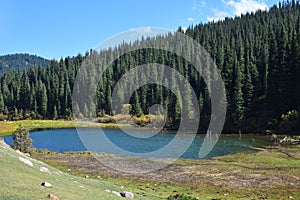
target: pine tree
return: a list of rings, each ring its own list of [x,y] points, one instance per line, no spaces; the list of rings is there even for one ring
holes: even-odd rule
[[[137,92],[134,92],[132,103],[132,106],[131,115],[136,116],[138,117],[142,115],[142,111],[141,106],[139,100],[139,98]]]
[[[0,113],[3,113],[5,107],[2,93],[0,93]]]
[[[54,107],[53,111],[54,109],[53,114],[53,119],[57,119],[58,117],[57,109],[55,105]]]
[[[21,81],[20,94],[20,108],[26,109],[30,108],[30,90],[31,92],[29,80],[27,74],[24,72],[23,72]]]
[[[38,113],[42,115],[45,118],[47,114],[47,105],[48,101],[47,92],[45,85],[40,80],[39,83],[39,87],[38,91],[37,100]]]
[[[236,66],[234,67],[233,78],[233,91],[232,96],[231,105],[233,116],[234,122],[237,123],[241,122],[244,116],[244,108],[243,106],[244,102],[243,100],[241,75],[240,70],[238,66]],[[236,62],[237,64],[237,60],[235,60]]]

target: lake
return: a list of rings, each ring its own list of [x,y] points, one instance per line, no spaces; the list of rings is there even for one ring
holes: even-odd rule
[[[98,129],[92,128],[87,128],[81,129],[80,135],[75,128],[69,128],[67,129],[54,129],[30,132],[30,136],[33,141],[33,146],[38,149],[46,149],[57,152],[64,153],[62,152],[86,151],[87,149],[81,140],[82,134],[89,135],[97,135]],[[152,136],[150,131],[138,130],[131,130],[134,135],[138,135],[140,137],[134,137],[125,133],[121,130],[117,129],[102,129],[107,138],[111,141],[111,143],[128,152],[139,153],[143,154],[158,150],[169,144],[174,138],[176,134],[168,132],[159,133]],[[205,157],[207,158],[229,154],[241,151],[249,150],[249,146],[256,147],[261,147],[267,144],[269,142],[263,137],[247,135],[242,135],[242,137],[221,135],[218,141],[210,153]],[[199,159],[198,154],[204,139],[205,135],[197,135],[192,141],[191,145],[187,149],[180,158]],[[96,142],[94,146],[89,146],[88,150],[95,152],[102,152],[110,154],[123,154],[122,152],[118,152],[108,147],[104,148],[102,144]],[[186,134],[181,137],[181,141],[190,140],[192,136],[190,134]],[[6,143],[11,144],[12,137],[7,135],[4,139]]]

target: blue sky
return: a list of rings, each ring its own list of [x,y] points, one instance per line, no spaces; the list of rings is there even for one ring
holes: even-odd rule
[[[185,27],[190,25],[224,18],[259,9],[267,9],[273,5],[278,4],[279,0],[147,0],[68,0],[0,0],[0,55],[16,53],[26,53],[38,55],[50,59],[76,55],[80,53],[84,54],[88,50],[95,47],[108,38],[121,32],[135,28],[146,27],[158,27],[175,30],[180,26]]]

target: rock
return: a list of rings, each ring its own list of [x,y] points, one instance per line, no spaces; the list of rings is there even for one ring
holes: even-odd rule
[[[289,196],[289,199],[293,199],[293,196]]]
[[[44,167],[40,167],[40,169],[39,169],[41,172],[51,174],[50,170],[48,168]]]
[[[129,199],[133,199],[134,198],[134,194],[131,192],[125,191],[121,193],[120,193],[122,197],[128,198]]]
[[[111,193],[117,196],[121,197],[121,194],[119,192],[113,191]]]
[[[43,186],[48,188],[53,186],[52,185],[52,184],[47,182],[44,182],[40,184]]]
[[[3,147],[1,148],[7,149],[11,147],[7,144],[5,142],[3,138],[0,138],[0,145]]]
[[[54,173],[59,176],[63,174],[62,173],[61,171],[58,171]]]
[[[7,146],[8,146],[5,142],[3,138],[0,138],[0,144]]]
[[[85,175],[85,178],[89,178],[89,176],[87,175]]]
[[[106,191],[104,192],[111,193],[111,191],[107,189],[108,190],[104,190]]]
[[[25,156],[30,157],[32,156],[28,153],[24,153]]]
[[[29,160],[25,158],[21,157],[19,157],[19,160],[24,163],[32,167],[33,167],[33,163]]]
[[[72,169],[67,169],[68,172],[72,171],[70,170]]]
[[[59,200],[59,198],[52,194],[50,194],[49,193],[48,198],[54,200]]]

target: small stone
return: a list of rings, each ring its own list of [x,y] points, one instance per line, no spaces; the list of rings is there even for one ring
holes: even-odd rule
[[[62,175],[62,172],[58,171],[54,173],[59,176]]]
[[[28,157],[30,157],[32,156],[28,153],[23,154]]]
[[[48,168],[44,167],[40,167],[40,170],[41,172],[51,174],[50,170]]]
[[[42,186],[50,188],[48,187],[52,187],[52,184],[47,182],[44,182],[40,184],[42,185]]]
[[[293,196],[289,196],[289,199],[293,199]]]
[[[111,193],[117,196],[121,197],[121,194],[119,192],[113,191]]]
[[[89,176],[87,175],[85,175],[85,178],[89,178]]]
[[[123,187],[125,186],[120,186],[121,189],[125,188]]]
[[[59,200],[59,198],[52,194],[50,194],[49,193],[48,198],[54,200]]]
[[[68,172],[72,171],[70,170],[72,169],[67,169]]]
[[[111,193],[111,191],[107,189],[108,190],[104,190],[106,191],[104,192]]]
[[[131,192],[125,191],[121,193],[121,196],[129,199],[133,199],[134,198],[134,194]]]

